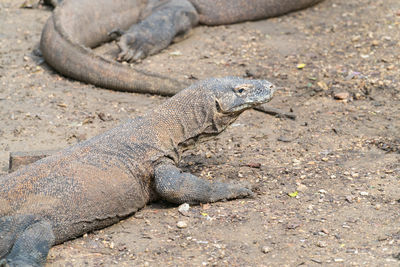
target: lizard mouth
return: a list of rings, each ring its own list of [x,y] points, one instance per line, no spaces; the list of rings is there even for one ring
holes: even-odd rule
[[[229,110],[224,110],[221,106],[218,100],[215,101],[216,108],[219,113],[226,114],[234,115],[239,114],[246,109],[248,108],[243,106],[245,105],[242,105],[228,109]],[[251,106],[247,107],[250,108],[250,107]]]
[[[244,103],[238,106],[233,107],[227,110],[224,110],[221,106],[217,99],[215,102],[216,108],[219,113],[226,114],[230,114],[234,115],[239,114],[246,110],[254,107],[265,103],[269,101],[268,100],[264,101],[257,101],[249,103]]]

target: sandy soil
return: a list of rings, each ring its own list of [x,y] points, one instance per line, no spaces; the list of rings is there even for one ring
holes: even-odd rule
[[[134,216],[113,226],[51,248],[47,266],[133,266],[327,266],[396,266],[400,264],[400,43],[400,2],[396,0],[327,0],[317,6],[278,18],[219,27],[197,27],[189,38],[142,62],[143,67],[175,77],[205,78],[211,76],[235,75],[268,79],[282,87],[270,105],[293,112],[299,117],[296,121],[272,117],[253,110],[246,112],[235,124],[213,141],[203,144],[185,154],[181,167],[206,179],[249,182],[255,185],[256,198],[217,203],[191,207],[187,216],[180,215],[176,206],[162,202],[150,204]],[[23,0],[1,0],[0,9],[0,173],[7,174],[9,152],[62,148],[100,133],[130,118],[143,114],[167,99],[162,97],[109,91],[62,77],[44,63],[35,52],[43,25],[51,13],[49,8],[20,9]],[[115,55],[115,43],[101,47],[99,52],[111,57]],[[178,221],[186,221],[187,227],[177,228]]]

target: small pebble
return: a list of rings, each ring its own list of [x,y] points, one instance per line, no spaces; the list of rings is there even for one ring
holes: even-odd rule
[[[322,228],[321,231],[322,232],[326,234],[329,234],[329,232],[326,228]]]
[[[340,93],[335,93],[334,96],[335,99],[342,100],[348,99],[350,95],[349,94],[348,92],[338,92]]]
[[[285,136],[281,136],[277,138],[278,141],[285,142],[292,142],[293,140],[294,139]]]
[[[185,204],[181,204],[178,208],[179,213],[183,215],[184,216],[189,216],[189,212],[190,206],[188,203],[183,203]]]
[[[360,195],[363,196],[367,196],[370,194],[367,192],[362,191],[361,193],[360,191]]]
[[[142,213],[136,213],[135,215],[134,213],[134,218],[139,219],[143,219],[144,217]]]
[[[263,246],[262,248],[262,252],[266,254],[272,251],[272,248],[268,246]]]
[[[323,248],[327,246],[326,242],[322,241],[318,241],[316,245],[321,248]]]
[[[374,40],[370,43],[374,46],[377,46],[381,43],[377,40]]]
[[[181,56],[182,54],[182,52],[178,51],[174,51],[169,54],[172,56]]]
[[[302,184],[300,184],[296,189],[296,191],[303,192],[307,190],[308,188],[306,185]]]
[[[186,228],[187,228],[188,225],[186,221],[180,221],[177,223],[177,227],[181,229]]]
[[[301,161],[297,159],[293,159],[293,161],[292,159],[293,165],[298,165],[302,162]]]
[[[351,196],[346,196],[346,198],[345,198],[347,202],[352,203],[353,201],[353,197]]]

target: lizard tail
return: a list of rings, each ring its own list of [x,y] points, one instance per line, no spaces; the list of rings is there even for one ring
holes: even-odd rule
[[[102,43],[108,38],[107,33],[111,29],[105,29],[104,13],[100,19],[98,14],[90,12],[93,7],[86,9],[85,14],[74,6],[74,1],[67,1],[56,8],[44,27],[41,38],[40,45],[43,56],[47,63],[59,72],[64,75],[83,82],[93,84],[100,87],[121,91],[156,94],[169,96],[177,93],[187,85],[185,82],[180,81],[154,73],[149,72],[118,63],[104,58],[95,54],[89,47],[93,47]],[[74,21],[79,21],[78,30],[71,30],[72,26],[78,25],[70,25]],[[103,1],[106,5],[111,2],[123,2],[121,1],[108,1]],[[88,0],[80,0],[80,7],[82,7],[82,2],[91,2]],[[121,18],[117,18],[113,17],[114,21],[120,22]],[[93,42],[93,38],[98,40]],[[99,24],[96,20],[100,20]]]

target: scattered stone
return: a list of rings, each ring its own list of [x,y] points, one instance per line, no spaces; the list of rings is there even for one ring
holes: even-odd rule
[[[172,56],[179,56],[183,55],[181,51],[174,51],[169,54]]]
[[[250,162],[245,165],[251,168],[260,168],[261,167],[261,163],[255,162]]]
[[[345,198],[348,203],[352,203],[354,199],[353,198],[352,196],[346,196]]]
[[[348,92],[338,92],[340,93],[335,93],[334,96],[335,99],[340,100],[344,100],[348,99],[350,95],[349,94]]]
[[[281,136],[277,138],[278,141],[285,142],[292,142],[293,140],[293,138],[290,138],[285,136]]]
[[[323,233],[325,232],[319,231],[318,234],[320,236],[327,236],[327,234]]]
[[[329,234],[329,232],[326,228],[322,228],[321,231],[322,232],[326,234]]]
[[[286,228],[290,230],[296,229],[296,228],[300,227],[300,224],[298,223],[291,223],[287,225]]]
[[[293,165],[300,165],[301,163],[301,161],[297,159],[293,159],[292,161]]]
[[[67,108],[67,104],[63,103],[59,103],[56,105],[63,108]]]
[[[300,184],[296,189],[296,191],[303,192],[307,190],[308,188],[306,185],[302,184]]]
[[[142,213],[135,213],[134,216],[134,218],[139,219],[143,219],[144,217]]]
[[[261,250],[262,250],[262,252],[266,254],[272,251],[272,248],[268,246],[263,246]]]
[[[327,245],[325,241],[320,241],[322,240],[318,241],[316,245],[321,248],[327,247]]]
[[[186,221],[180,221],[177,223],[177,227],[181,229],[186,228],[187,228],[188,225]]]
[[[112,116],[110,114],[106,114],[102,112],[98,112],[100,113],[97,113],[97,115],[101,121],[109,121],[113,120]]]
[[[380,42],[378,40],[374,40],[371,42],[372,46],[379,46]]]
[[[370,194],[367,192],[361,191],[363,192],[358,193],[362,196],[367,196]]]
[[[319,81],[317,84],[322,90],[327,91],[329,88],[327,84],[323,81]]]
[[[190,216],[189,212],[190,206],[188,203],[183,203],[185,204],[181,204],[178,208],[179,213],[183,215],[184,216],[190,217],[188,216]]]

